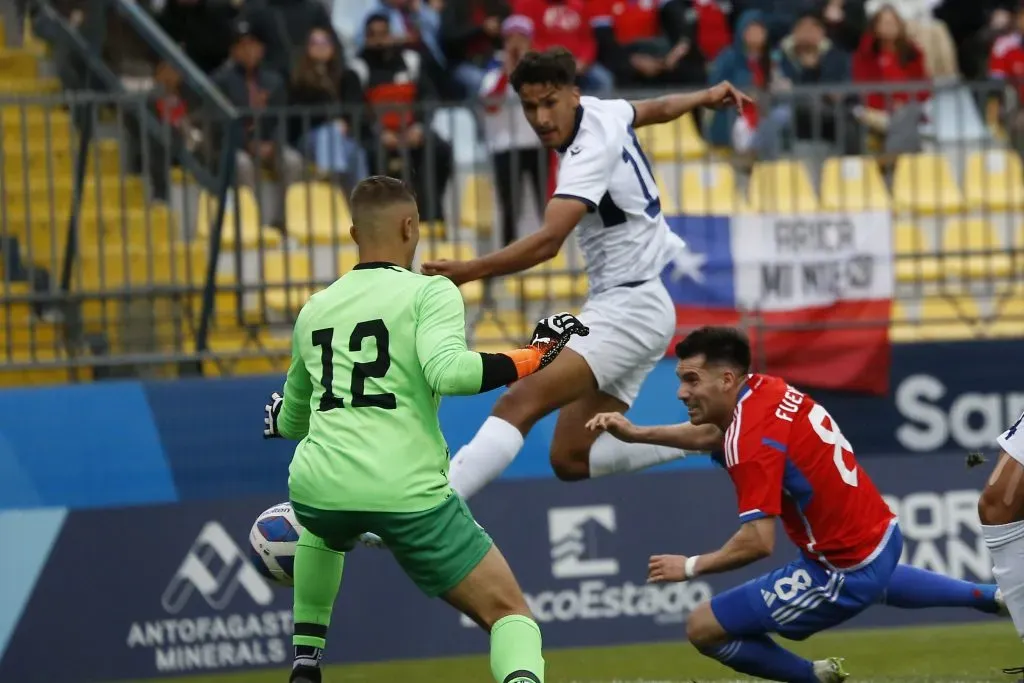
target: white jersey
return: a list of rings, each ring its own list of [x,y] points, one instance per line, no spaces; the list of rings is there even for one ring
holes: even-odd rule
[[[587,205],[588,212],[578,225],[578,242],[584,255],[591,295],[624,284],[648,281],[658,277],[666,263],[666,246],[669,230],[661,211],[660,198],[651,167],[633,130],[635,111],[630,102],[620,99],[606,100],[585,96],[580,98],[575,129],[568,143],[558,150],[560,160],[554,197],[578,199]]]
[[[1015,424],[997,438],[998,445],[1009,455],[1022,464],[1024,464],[1024,414],[1022,414]]]

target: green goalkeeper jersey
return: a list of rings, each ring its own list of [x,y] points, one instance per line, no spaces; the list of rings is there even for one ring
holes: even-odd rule
[[[295,322],[292,355],[277,426],[282,437],[300,440],[288,471],[291,500],[319,509],[396,512],[415,512],[433,508],[451,494],[448,478],[449,454],[437,416],[441,395],[475,394],[483,390],[484,356],[466,349],[464,303],[457,287],[448,278],[424,276],[388,263],[363,263],[308,300]]]

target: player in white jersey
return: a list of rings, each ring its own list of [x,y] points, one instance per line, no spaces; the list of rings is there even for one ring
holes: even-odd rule
[[[675,329],[675,308],[659,277],[672,252],[685,247],[665,223],[652,170],[633,129],[672,121],[699,107],[743,106],[751,101],[728,82],[697,92],[632,102],[581,97],[575,85],[575,57],[562,47],[539,53],[526,53],[509,78],[519,97],[526,117],[545,147],[557,150],[560,160],[555,193],[547,205],[541,230],[494,253],[467,262],[425,262],[422,272],[447,276],[457,284],[524,271],[554,257],[575,227],[586,263],[590,292],[578,318],[591,329],[587,338],[575,337],[545,371],[515,383],[497,402],[492,413],[473,439],[456,454],[451,465],[451,484],[462,496],[467,498],[499,475],[517,455],[529,430],[540,418],[560,409],[550,453],[554,473],[563,480],[573,480],[648,467],[684,455],[679,450],[643,444],[625,444],[586,430],[587,420],[601,412],[625,412],[633,402],[647,374],[664,354]]]
[[[1002,450],[996,466],[980,498],[978,509],[984,538],[993,561],[993,574],[1018,633],[1024,640],[1024,413],[1010,428],[997,438],[997,442]],[[1024,673],[1024,668],[1006,670],[1008,673]]]

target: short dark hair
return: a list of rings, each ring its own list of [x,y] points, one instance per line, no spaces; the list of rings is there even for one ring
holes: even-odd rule
[[[805,10],[798,15],[793,23],[794,28],[798,24],[806,20],[812,21],[820,27],[824,28],[825,22],[821,12],[814,10]]]
[[[675,346],[675,355],[681,360],[703,355],[707,363],[727,364],[733,366],[745,374],[749,372],[751,361],[751,351],[749,342],[745,334],[737,328],[706,326],[692,332]]]
[[[402,180],[388,176],[378,175],[368,177],[358,183],[352,192],[350,199],[350,210],[354,225],[360,226],[374,210],[386,207],[396,203],[416,203],[415,194],[408,184]]]
[[[524,55],[513,71],[510,77],[510,83],[517,94],[525,84],[548,84],[558,87],[574,85],[576,80],[576,59],[570,51],[563,47],[554,47],[541,52],[529,51]]]

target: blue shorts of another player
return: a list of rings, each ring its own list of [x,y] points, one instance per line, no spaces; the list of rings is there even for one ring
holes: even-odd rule
[[[898,525],[892,524],[882,550],[871,563],[859,569],[843,572],[831,571],[820,564],[802,556],[783,567],[715,596],[711,602],[711,608],[717,620],[730,636],[737,637],[775,633],[792,640],[801,640],[846,621],[882,599],[902,553],[903,541]]]

